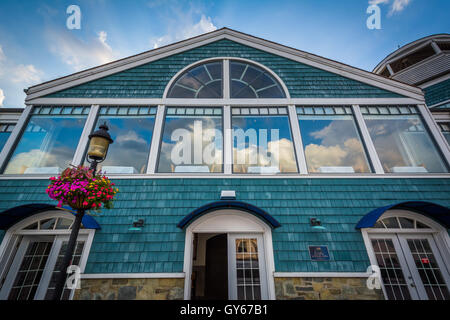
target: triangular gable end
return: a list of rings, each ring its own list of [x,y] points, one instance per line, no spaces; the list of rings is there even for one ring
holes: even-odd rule
[[[249,59],[261,63],[275,72],[284,82],[289,90],[291,98],[397,98],[408,97],[423,102],[423,94],[420,89],[343,64],[228,29],[221,29],[216,31],[151,51],[127,58],[29,88],[27,94],[27,102],[31,104],[33,99],[42,97],[49,98],[162,98],[166,86],[174,75],[183,68],[200,60],[217,57],[236,57]]]

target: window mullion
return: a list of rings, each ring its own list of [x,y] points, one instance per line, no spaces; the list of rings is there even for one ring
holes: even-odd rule
[[[384,174],[384,170],[375,148],[374,144],[371,138],[367,127],[360,109],[359,105],[352,105],[352,108],[354,116],[360,132],[361,133],[361,137],[366,148],[367,153],[373,168],[376,174]]]
[[[430,132],[434,140],[437,144],[448,166],[450,167],[450,151],[447,143],[438,126],[436,122],[433,118],[430,111],[425,104],[418,105],[418,109]]]
[[[223,98],[226,99],[230,99],[230,78],[229,74],[230,68],[229,66],[230,64],[228,59],[224,59],[226,60],[223,60]]]
[[[301,136],[299,124],[295,105],[289,105],[288,108],[289,118],[292,130],[292,136],[294,144],[296,156],[300,174],[308,174],[307,168],[303,145]]]
[[[21,136],[21,134],[25,129],[27,125],[32,112],[33,106],[27,106],[22,113],[17,122],[15,126],[3,148],[0,154],[0,168],[3,170],[7,163],[9,155],[13,152],[16,145]]]
[[[162,135],[162,129],[164,121],[165,109],[165,105],[158,105],[156,117],[155,119],[154,130],[151,143],[150,152],[148,160],[147,170],[147,174],[152,174],[156,172],[156,169],[159,151],[160,146],[160,142]]]
[[[82,165],[84,161],[84,157],[89,141],[89,135],[95,130],[95,126],[99,107],[98,105],[92,105],[87,118],[76,150],[71,164],[76,165],[74,166]]]
[[[224,106],[223,111],[224,137],[223,141],[224,159],[223,158],[224,164],[224,174],[232,174],[232,161],[233,146],[232,135],[231,112],[231,106]]]

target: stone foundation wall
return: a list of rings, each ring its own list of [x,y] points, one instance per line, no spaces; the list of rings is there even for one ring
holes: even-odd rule
[[[81,279],[81,289],[75,290],[74,300],[182,300],[184,297],[184,278],[169,278],[165,279]]]
[[[292,299],[299,300],[384,300],[383,294],[381,289],[377,290],[371,290],[366,287],[366,278],[332,278],[319,277],[315,278],[275,278],[275,291],[277,300],[288,300]]]

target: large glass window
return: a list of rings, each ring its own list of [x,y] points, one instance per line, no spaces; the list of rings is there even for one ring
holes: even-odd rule
[[[285,95],[279,83],[266,71],[256,66],[247,63],[232,61],[230,61],[230,78],[231,98],[285,98]]]
[[[104,162],[99,164],[99,168],[104,172],[111,174],[142,174],[146,173],[156,113],[156,107],[102,107],[97,122],[96,128],[105,121],[110,130],[109,131],[114,141],[109,147],[108,154]]]
[[[36,107],[21,138],[16,147],[4,171],[5,174],[31,174],[35,173],[56,174],[61,172],[70,165],[77,147],[89,111],[89,107]]]
[[[439,126],[448,144],[450,145],[450,122],[442,122],[437,124],[439,125]]]
[[[223,159],[222,108],[186,108],[182,107],[175,108],[169,107],[167,110],[161,144],[158,167],[158,172],[165,173],[179,173],[194,172],[198,173],[217,172],[223,172]]]
[[[279,108],[272,107],[270,108],[232,108],[232,115],[233,141],[233,173],[264,173],[268,174],[285,173],[293,173],[298,172],[297,167],[292,136],[291,134],[289,118],[285,107]]]
[[[302,140],[308,169],[309,173],[359,173],[370,172],[368,161],[365,152],[355,121],[353,117],[351,107],[347,106],[327,107],[297,107],[297,111]]]
[[[222,61],[218,61],[204,64],[194,67],[181,75],[179,77],[172,86],[168,94],[168,98],[223,98],[223,68]]]
[[[368,129],[385,172],[394,173],[431,173],[448,172],[448,171],[438,151],[414,106],[364,106],[360,108]]]
[[[0,124],[0,152],[2,150],[15,126],[15,124]]]

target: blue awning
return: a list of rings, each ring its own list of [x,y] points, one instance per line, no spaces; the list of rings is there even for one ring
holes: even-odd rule
[[[57,209],[54,205],[38,203],[36,204],[29,204],[15,207],[4,211],[0,213],[0,230],[6,230],[15,224],[24,219],[36,214],[47,211]],[[85,214],[82,220],[82,225],[87,229],[101,229],[100,225],[97,222],[92,216]],[[68,208],[71,213],[75,215],[76,211],[71,210]]]
[[[248,212],[262,219],[268,223],[274,228],[280,227],[281,225],[278,221],[269,214],[263,210],[251,204],[245,203],[240,201],[230,200],[223,200],[207,204],[193,211],[187,215],[178,223],[177,228],[183,228],[191,222],[202,215],[209,212],[222,209],[234,209]]]
[[[409,202],[404,202],[381,207],[371,211],[364,216],[357,224],[356,229],[367,228],[373,227],[382,214],[388,210],[393,209],[403,209],[413,211],[419,214],[421,214],[433,219],[448,229],[450,226],[450,209],[446,207],[436,204],[428,202],[418,201],[407,201]]]

